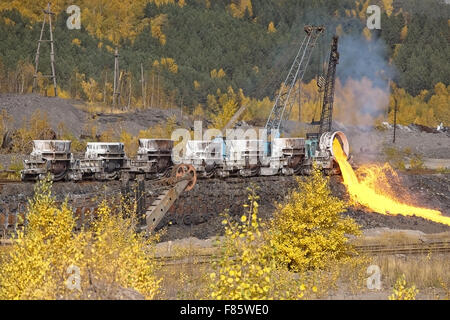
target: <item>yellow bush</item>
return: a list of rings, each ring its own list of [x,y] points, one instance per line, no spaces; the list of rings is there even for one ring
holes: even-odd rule
[[[28,218],[28,225],[25,231],[19,231],[12,249],[0,267],[0,299],[56,299],[67,294],[67,289],[64,284],[67,268],[72,264],[79,264],[83,254],[81,236],[72,233],[75,223],[72,212],[65,203],[58,207],[51,195],[51,183],[43,182],[36,185],[34,198],[29,203],[27,218]]]
[[[146,130],[141,130],[139,133],[139,138],[146,138],[150,139],[153,138],[170,139],[173,131],[177,128],[177,123],[176,116],[173,116],[169,117],[164,125],[159,124],[153,127],[151,127]]]
[[[410,287],[407,287],[406,279],[404,274],[402,274],[397,280],[394,286],[392,295],[389,296],[389,300],[415,300],[417,293],[419,292],[414,285]]]
[[[101,299],[120,298],[123,289],[132,289],[149,299],[153,298],[159,289],[159,280],[153,275],[156,267],[152,253],[152,240],[146,240],[143,235],[135,234],[136,221],[135,204],[129,205],[122,203],[119,210],[104,202],[99,206],[97,219],[91,227],[75,232],[76,220],[66,202],[59,206],[51,195],[51,182],[43,181],[36,184],[34,198],[30,200],[27,213],[28,225],[25,230],[19,231],[11,250],[3,256],[0,262],[0,299]],[[79,291],[70,286],[71,275],[68,271],[72,265],[79,269]]]
[[[136,224],[137,220],[135,203],[126,205],[122,202],[122,212],[113,212],[110,206],[105,200],[100,206],[97,212],[98,218],[94,223],[92,229],[92,237],[89,242],[90,251],[88,252],[86,261],[90,277],[102,283],[107,287],[111,287],[115,284],[123,288],[131,288],[139,292],[147,299],[153,299],[159,291],[161,281],[153,274],[157,266],[154,257],[154,251],[153,242],[155,238],[145,239],[145,234],[141,233],[136,233]]]
[[[134,136],[127,132],[128,131],[123,130],[121,133],[120,137],[120,141],[125,144],[124,145],[125,149],[125,154],[126,152],[127,156],[132,157],[136,155],[137,154],[138,146],[138,138]]]
[[[63,122],[60,122],[58,126],[58,139],[63,140],[70,140],[71,142],[71,150],[74,152],[82,152],[86,150],[86,142],[78,139],[68,130]]]
[[[205,117],[205,113],[203,109],[201,104],[198,104],[195,108],[192,114],[192,115],[195,119],[200,120],[204,118]]]
[[[258,208],[257,197],[253,189],[248,198],[250,202],[247,213],[241,216],[240,223],[232,221],[227,215],[223,223],[225,226],[225,238],[221,244],[222,255],[218,263],[218,271],[210,274],[211,278],[211,297],[214,299],[264,299],[268,297],[271,283],[270,274],[274,267],[274,261],[265,252],[266,248],[262,245],[263,239],[260,227],[260,219],[257,218]]]
[[[279,206],[270,226],[270,235],[271,243],[277,252],[276,256],[279,263],[294,271],[301,271],[309,269],[320,269],[349,255],[353,249],[348,242],[347,235],[360,235],[359,226],[350,218],[345,218],[340,215],[346,208],[346,204],[331,194],[328,178],[324,177],[316,166],[311,176],[304,180],[298,179],[298,189],[290,193],[285,203]]]
[[[32,140],[46,140],[54,138],[55,134],[50,125],[48,120],[47,113],[43,113],[38,109],[37,109],[23,127],[19,128],[15,133],[13,137],[13,151],[19,153],[30,152],[32,148]]]
[[[211,291],[211,299],[231,299],[235,300],[250,299],[299,299],[304,298],[307,292],[313,292],[318,289],[312,285],[307,286],[295,275],[285,270],[276,268],[275,257],[276,253],[267,241],[264,232],[264,224],[258,216],[258,198],[255,186],[248,188],[249,194],[248,198],[249,204],[244,206],[247,210],[238,222],[232,220],[227,214],[222,222],[225,226],[225,237],[219,242],[220,250],[220,257],[218,262],[214,263],[215,271],[210,274],[209,286]]]
[[[413,155],[410,159],[410,169],[415,170],[421,170],[425,169],[424,161],[420,155]]]

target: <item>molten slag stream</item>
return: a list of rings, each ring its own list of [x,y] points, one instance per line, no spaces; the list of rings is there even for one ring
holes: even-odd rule
[[[344,182],[352,200],[376,212],[387,215],[392,214],[400,214],[406,216],[417,216],[436,222],[448,225],[450,226],[450,217],[444,216],[439,211],[430,209],[416,207],[402,203],[387,194],[381,194],[376,192],[373,188],[363,181],[359,181],[353,169],[347,160],[347,157],[343,151],[341,145],[336,138],[333,142],[333,153],[340,167]]]

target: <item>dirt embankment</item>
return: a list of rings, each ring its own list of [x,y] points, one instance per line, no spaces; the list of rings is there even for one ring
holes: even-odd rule
[[[450,159],[450,132],[439,132],[430,128],[426,131],[422,128],[418,126],[401,126],[396,129],[396,139],[394,144],[393,139],[393,127],[387,127],[383,130],[376,130],[372,128],[368,128],[345,126],[336,124],[337,129],[342,131],[348,136],[352,154],[356,157],[362,158],[367,157],[372,158],[383,155],[383,149],[386,147],[392,147],[400,150],[409,149],[411,153],[419,155],[425,159]]]
[[[17,128],[22,127],[27,120],[30,119],[34,112],[38,109],[42,114],[46,114],[53,131],[58,132],[58,127],[62,122],[66,129],[77,137],[82,134],[86,124],[90,122],[94,123],[97,127],[99,134],[111,128],[116,131],[125,130],[130,133],[136,135],[140,130],[144,130],[159,124],[163,124],[169,118],[175,116],[177,125],[191,127],[192,123],[186,116],[182,116],[180,110],[176,109],[156,109],[134,110],[127,112],[114,113],[106,112],[87,112],[88,107],[83,102],[69,99],[65,99],[50,97],[45,97],[35,94],[18,95],[12,94],[0,94],[0,111],[5,110],[13,119],[12,128]]]
[[[220,214],[228,210],[230,215],[239,218],[244,209],[243,205],[247,200],[247,188],[253,184],[258,186],[260,217],[266,220],[271,218],[275,209],[275,202],[282,202],[288,191],[298,187],[294,177],[257,177],[246,179],[219,179],[199,180],[194,190],[183,194],[160,223],[159,228],[168,228],[163,240],[171,240],[192,237],[204,239],[223,234],[222,216]],[[402,192],[410,195],[416,205],[438,209],[445,215],[450,216],[450,174],[438,175],[410,175],[402,176]],[[364,229],[379,228],[404,229],[417,230],[427,233],[433,233],[450,231],[450,227],[417,217],[391,216],[371,212],[362,208],[351,207],[343,214],[354,218]],[[111,194],[113,190],[120,190],[120,182],[105,183],[54,183],[54,193],[61,200],[69,194],[76,195],[89,194],[97,192]],[[33,184],[14,184],[4,186],[0,194],[0,211],[3,204],[8,204],[11,210],[15,210],[18,201],[26,204],[26,199],[33,195]],[[331,180],[332,193],[341,198],[346,198],[347,194],[339,176],[334,176]],[[146,191],[152,191],[152,185],[148,182]],[[152,204],[152,199],[147,198],[147,205]]]

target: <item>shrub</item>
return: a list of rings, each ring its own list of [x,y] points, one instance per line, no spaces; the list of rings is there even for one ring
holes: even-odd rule
[[[30,119],[27,121],[25,126],[16,130],[16,131],[13,137],[13,152],[20,153],[27,153],[31,152],[33,140],[48,140],[56,138],[56,134],[52,129],[48,121],[47,113],[42,113],[38,108],[32,115]]]
[[[225,225],[225,237],[219,242],[220,254],[218,262],[214,263],[215,272],[211,273],[209,281],[210,297],[214,299],[231,299],[235,300],[248,299],[301,299],[318,293],[317,283],[324,279],[320,277],[301,277],[285,269],[277,268],[275,256],[276,252],[267,239],[265,224],[258,217],[258,197],[256,193],[256,185],[248,188],[249,194],[248,199],[250,203],[243,206],[248,210],[241,216],[239,221],[234,221],[227,213],[222,223]]]
[[[37,182],[34,198],[30,200],[27,214],[28,224],[25,230],[19,231],[11,249],[0,262],[0,299],[68,299],[72,298],[91,299],[103,299],[120,298],[126,290],[132,290],[141,296],[150,299],[154,297],[159,289],[159,281],[154,274],[156,267],[152,252],[153,239],[146,240],[143,235],[135,234],[136,221],[135,204],[121,203],[120,210],[103,201],[98,210],[97,218],[92,226],[75,233],[76,222],[71,209],[66,202],[59,206],[51,195],[51,181]],[[79,269],[79,277],[80,291],[71,289],[69,285],[71,276],[68,272],[71,265]]]
[[[410,287],[407,287],[406,279],[404,274],[402,274],[397,280],[394,286],[392,295],[389,296],[389,300],[415,300],[417,293],[419,292],[414,285]]]
[[[270,235],[271,243],[277,252],[276,256],[279,263],[294,271],[302,271],[310,269],[322,269],[331,263],[346,257],[353,251],[347,236],[360,234],[359,226],[350,218],[345,218],[340,215],[347,208],[345,203],[332,195],[329,186],[329,178],[323,176],[316,166],[311,176],[305,180],[298,179],[298,189],[290,193],[285,203],[280,205],[270,225]]]
[[[211,297],[214,299],[267,299],[269,295],[269,291],[271,287],[271,273],[274,267],[274,261],[271,256],[267,254],[268,250],[264,243],[260,225],[261,221],[258,217],[258,197],[254,190],[250,189],[248,210],[241,218],[239,222],[233,221],[227,214],[222,222],[225,226],[225,235],[224,240],[220,243],[221,253],[216,272],[210,274],[211,278]]]
[[[410,159],[410,169],[413,170],[421,170],[425,169],[424,161],[420,155],[413,155]]]

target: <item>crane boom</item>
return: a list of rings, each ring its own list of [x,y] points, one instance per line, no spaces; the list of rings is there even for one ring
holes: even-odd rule
[[[329,61],[326,79],[324,93],[323,107],[322,108],[320,123],[319,135],[320,137],[323,133],[331,131],[332,127],[332,118],[334,98],[335,87],[336,71],[336,67],[339,62],[338,41],[339,36],[334,36],[332,41]]]
[[[280,90],[265,126],[269,135],[272,130],[280,130],[287,106],[289,110],[289,113],[293,103],[290,98],[291,94],[296,82],[302,80],[308,66],[312,53],[317,41],[318,37],[324,32],[325,28],[324,26],[305,26],[306,35],[302,42],[297,54],[291,67],[287,77]]]

